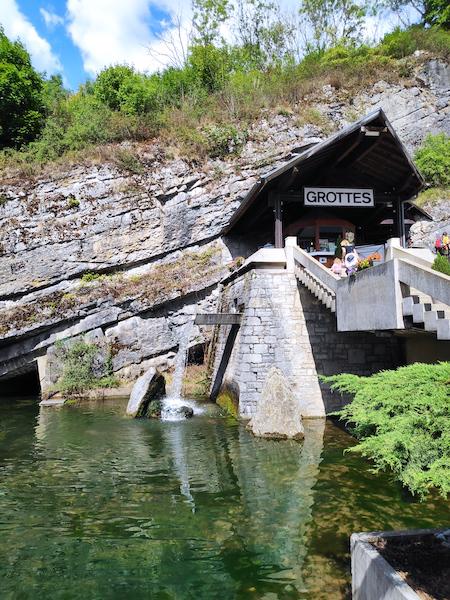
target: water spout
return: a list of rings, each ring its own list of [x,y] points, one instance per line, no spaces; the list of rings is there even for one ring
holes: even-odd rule
[[[172,383],[168,395],[162,400],[161,420],[173,421],[185,418],[183,411],[183,407],[191,408],[195,415],[204,411],[195,402],[182,398],[182,392],[183,378],[187,362],[189,346],[189,342],[192,336],[192,332],[194,323],[191,319],[181,329],[179,338],[178,351],[174,363],[174,373]]]

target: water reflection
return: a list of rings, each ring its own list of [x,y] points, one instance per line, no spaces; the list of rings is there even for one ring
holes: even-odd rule
[[[37,411],[35,404],[0,405],[0,586],[3,598],[150,598],[343,598],[348,581],[346,545],[351,526],[383,520],[383,514],[396,515],[397,524],[415,517],[416,526],[443,513],[443,502],[428,510],[413,506],[408,517],[390,481],[370,474],[366,463],[357,457],[343,457],[342,450],[351,438],[327,425],[324,445],[324,422],[308,421],[304,443],[258,440],[239,425],[207,417],[171,423],[127,419],[109,406]],[[324,585],[317,573],[320,568],[325,575],[327,595],[321,596]]]

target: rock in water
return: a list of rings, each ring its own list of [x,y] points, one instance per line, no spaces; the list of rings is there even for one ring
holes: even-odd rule
[[[264,384],[260,399],[257,406],[256,413],[249,423],[248,427],[255,436],[278,439],[302,439],[304,436],[304,432],[298,400],[295,397],[283,374],[279,369],[272,367],[269,371]]]
[[[193,417],[194,413],[193,409],[188,406],[183,405],[181,406],[170,407],[164,409],[164,416],[166,420],[176,419],[178,420],[179,418],[186,419]]]
[[[140,377],[136,381],[133,387],[127,407],[126,414],[136,418],[145,416],[154,417],[160,417],[161,407],[160,399],[165,395],[165,382],[164,378],[155,368],[151,367]]]

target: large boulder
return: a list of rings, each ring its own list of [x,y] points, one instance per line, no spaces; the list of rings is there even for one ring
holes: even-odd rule
[[[165,394],[165,379],[154,367],[150,367],[141,377],[138,378],[133,387],[127,407],[126,414],[129,416],[138,418],[147,416],[154,417],[159,417],[161,408],[160,400]]]
[[[273,367],[269,370],[266,378],[256,412],[247,426],[256,436],[277,439],[302,439],[304,436],[304,432],[298,399],[294,395],[283,374],[280,369]]]

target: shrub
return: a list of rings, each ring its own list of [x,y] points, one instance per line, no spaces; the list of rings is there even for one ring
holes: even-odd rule
[[[238,153],[246,141],[248,136],[247,131],[243,130],[240,131],[235,125],[216,125],[208,127],[205,131],[208,148],[208,153],[212,158],[223,157],[231,153]]]
[[[68,345],[61,341],[57,345],[57,350],[61,356],[62,364],[62,374],[57,383],[56,388],[65,396],[80,396],[88,390],[96,388],[116,387],[118,382],[112,373],[112,369],[111,362],[108,355],[105,361],[99,360],[101,350],[97,345],[85,342],[81,340],[78,340],[73,343]]]
[[[379,53],[398,59],[409,56],[417,50],[424,50],[442,58],[447,59],[450,55],[450,33],[438,28],[433,28],[425,29],[419,26],[414,26],[404,30],[397,28],[392,32],[385,35],[377,51]]]
[[[351,394],[354,398],[338,415],[346,421],[360,442],[348,451],[360,453],[373,461],[376,470],[385,469],[392,471],[396,478],[415,495],[422,499],[434,488],[445,498],[450,491],[450,404],[449,400],[450,374],[450,362],[442,362],[434,365],[417,363],[394,370],[380,372],[368,377],[345,374],[322,378],[335,390]]]
[[[144,166],[136,154],[128,150],[123,148],[119,148],[114,154],[114,162],[119,169],[132,173],[137,174],[143,174]]]
[[[434,135],[428,135],[425,139],[421,147],[416,152],[414,157],[417,164],[427,182],[434,186],[450,186],[450,137],[444,133]]]
[[[400,28],[396,28],[393,32],[386,34],[383,39],[379,49],[380,53],[399,59],[413,54],[418,48],[417,42],[411,30],[401,30]]]
[[[445,256],[438,254],[435,259],[432,266],[432,269],[450,276],[450,264],[448,258]]]
[[[107,68],[100,72],[94,84],[94,93],[98,100],[112,110],[120,110],[123,100],[123,87],[136,78],[136,74],[133,68],[127,65],[116,65]]]

